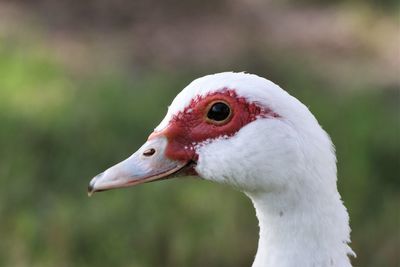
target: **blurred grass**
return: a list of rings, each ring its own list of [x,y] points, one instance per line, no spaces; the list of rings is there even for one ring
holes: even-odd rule
[[[91,200],[86,197],[86,187],[91,177],[134,152],[163,117],[167,106],[175,95],[191,80],[206,73],[204,69],[192,69],[176,73],[156,72],[131,75],[104,72],[81,76],[71,72],[53,58],[44,48],[26,44],[7,43],[3,39],[0,43],[0,159],[0,262],[2,266],[250,266],[256,250],[258,230],[254,211],[250,202],[240,193],[225,187],[191,178],[182,178],[94,196]],[[399,262],[398,249],[400,245],[399,224],[400,183],[399,158],[399,88],[368,88],[369,84],[347,90],[337,90],[336,85],[325,81],[315,70],[291,60],[270,60],[258,66],[250,62],[238,64],[273,80],[309,106],[325,129],[330,133],[337,149],[339,173],[339,187],[351,217],[353,248],[358,256],[354,261],[355,267],[396,266]]]

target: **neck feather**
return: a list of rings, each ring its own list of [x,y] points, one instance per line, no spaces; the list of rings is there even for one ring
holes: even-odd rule
[[[256,193],[248,193],[255,207],[260,229],[260,236],[256,258],[253,267],[293,267],[297,266],[312,267],[323,267],[327,266],[338,267],[352,267],[348,255],[355,255],[348,245],[350,228],[348,222],[348,215],[335,186],[334,190],[321,190],[315,191],[311,194],[300,194],[308,190],[284,190],[280,192]]]

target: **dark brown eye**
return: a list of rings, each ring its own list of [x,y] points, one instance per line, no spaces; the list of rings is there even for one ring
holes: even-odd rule
[[[223,123],[229,119],[231,114],[231,110],[227,103],[221,102],[214,102],[210,107],[207,114],[207,119],[211,120],[210,121],[218,124]]]

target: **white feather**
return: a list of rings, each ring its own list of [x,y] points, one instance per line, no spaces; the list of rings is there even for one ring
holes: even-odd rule
[[[270,81],[252,74],[227,72],[202,77],[189,84],[173,101],[166,116],[155,131],[160,131],[166,127],[173,116],[184,110],[196,96],[203,96],[225,88],[234,89],[238,96],[246,98],[250,102],[254,102],[268,107],[278,114],[280,118],[260,118],[242,128],[232,137],[223,137],[201,143],[195,146],[199,159],[196,170],[201,177],[220,183],[226,183],[246,193],[251,199],[255,207],[260,227],[259,245],[253,267],[323,267],[327,266],[340,267],[351,267],[348,255],[355,255],[347,244],[351,241],[348,214],[342,202],[336,186],[336,159],[333,146],[329,137],[306,106]]]

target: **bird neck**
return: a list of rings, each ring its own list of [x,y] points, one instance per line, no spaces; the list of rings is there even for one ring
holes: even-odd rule
[[[289,189],[278,192],[259,193],[247,193],[254,205],[259,222],[260,236],[257,253],[252,267],[284,267],[307,266],[320,267],[324,266],[341,267],[352,267],[348,257],[354,253],[347,244],[349,240],[349,232],[348,215],[335,186],[334,191],[317,190],[307,194],[301,194],[301,190],[293,191]]]

